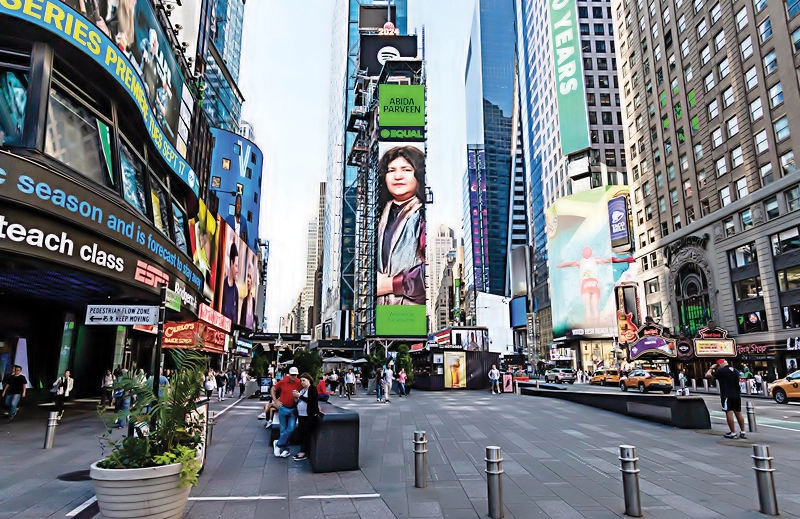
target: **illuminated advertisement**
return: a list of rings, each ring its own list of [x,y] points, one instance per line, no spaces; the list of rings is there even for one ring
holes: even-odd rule
[[[485,151],[481,149],[469,149],[468,154],[468,177],[470,225],[472,235],[471,239],[472,245],[469,254],[472,254],[475,286],[478,291],[489,292],[488,232],[488,211],[487,207],[488,201],[486,183],[486,170]]]
[[[257,261],[255,253],[247,247],[230,226],[224,222],[220,222],[220,278],[217,287],[217,294],[214,300],[216,309],[224,316],[238,326],[253,329],[255,321],[258,280],[258,272]]]
[[[709,326],[699,329],[697,333],[698,339],[693,339],[696,357],[702,357],[736,356],[737,352],[736,343],[734,339],[727,339],[728,331],[709,323]]]
[[[202,291],[205,298],[213,301],[216,289],[219,249],[219,227],[216,219],[201,199],[197,217],[189,220],[189,235],[192,248],[192,258],[195,266],[202,274]]]
[[[212,353],[223,354],[225,351],[225,345],[227,341],[227,334],[223,331],[217,329],[212,326],[199,322],[191,322],[171,323],[164,323],[163,346],[166,348],[190,348],[198,346],[203,350]]]
[[[463,352],[452,352],[448,351],[444,353],[444,384],[445,388],[466,388],[466,354]]]
[[[181,104],[185,87],[170,46],[165,37],[148,0],[121,0],[117,2],[103,2],[72,0],[65,2],[8,0],[0,3],[0,13],[42,27],[76,47],[103,67],[128,93],[135,102],[152,142],[172,171],[198,195],[199,183],[195,173],[177,150]]]
[[[247,245],[251,249],[257,249],[261,195],[261,186],[263,162],[263,155],[260,149],[252,142],[234,133],[212,127],[211,131],[214,141],[211,163],[211,182],[210,191],[214,192],[219,199],[219,212],[225,221]]]
[[[608,213],[610,232],[610,236],[612,248],[620,252],[624,249],[630,248],[631,243],[629,222],[628,215],[628,200],[626,196],[619,196],[609,201],[608,206]]]
[[[627,194],[628,188],[623,186],[605,186],[558,199],[546,212],[546,227],[550,266],[550,285],[552,296],[553,337],[610,337],[617,325],[615,285],[635,281],[636,268],[634,258],[628,254],[618,254],[612,251],[608,218],[597,216],[607,214],[609,200]]]
[[[389,59],[402,58],[415,58],[417,55],[417,36],[392,36],[382,35],[366,34],[361,36],[359,52],[359,70],[365,70],[367,76],[378,76],[381,72],[384,63]]]
[[[635,342],[630,348],[630,356],[631,360],[635,359],[646,353],[657,352],[670,357],[675,357],[677,353],[675,341],[657,335],[655,336],[645,336]]]
[[[453,328],[451,331],[451,347],[457,347],[469,351],[488,351],[488,330],[484,329],[463,329]]]
[[[425,273],[426,252],[425,199],[425,156],[423,143],[394,143],[380,142],[379,147],[378,180],[378,210],[376,258],[376,331],[378,335],[423,336],[427,334]]]

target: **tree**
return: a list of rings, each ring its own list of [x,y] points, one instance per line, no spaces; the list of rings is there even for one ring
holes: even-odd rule
[[[298,368],[300,374],[304,373],[308,373],[313,377],[315,381],[318,381],[322,372],[322,359],[317,350],[298,349],[294,351],[293,359],[294,361],[293,366]]]
[[[407,380],[406,384],[410,386],[414,383],[413,367],[413,363],[408,345],[403,344],[398,347],[397,356],[395,363],[398,374],[401,369],[405,369]]]

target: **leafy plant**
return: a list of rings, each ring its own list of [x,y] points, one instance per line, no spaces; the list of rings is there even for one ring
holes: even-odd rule
[[[102,441],[111,449],[110,454],[97,465],[106,469],[122,469],[141,468],[178,463],[182,464],[181,477],[181,486],[196,484],[199,465],[196,459],[198,447],[203,444],[202,426],[206,416],[195,414],[195,402],[204,394],[202,383],[206,365],[206,358],[200,351],[193,349],[176,349],[171,351],[176,370],[169,385],[160,388],[158,397],[152,391],[152,379],[144,383],[135,377],[127,375],[116,381],[113,387],[131,398],[130,409],[115,413],[112,419],[105,419],[102,414],[103,408],[98,408],[108,430]],[[110,440],[111,428],[116,421],[130,421],[140,431],[139,435],[130,436],[117,440]]]
[[[297,349],[294,353],[294,361],[293,366],[298,368],[300,374],[305,373],[309,373],[316,381],[320,378],[322,370],[322,359],[316,350]]]
[[[412,358],[411,358],[409,346],[405,344],[401,344],[397,350],[397,356],[395,364],[395,368],[397,373],[404,368],[407,376],[406,386],[410,386],[414,383],[413,365]]]

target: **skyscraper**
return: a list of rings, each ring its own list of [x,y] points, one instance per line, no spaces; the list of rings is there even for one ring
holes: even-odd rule
[[[246,0],[209,0],[213,7],[210,23],[210,36],[205,51],[205,78],[203,107],[209,118],[211,126],[238,133],[242,105],[244,98],[238,87],[244,9]]]
[[[327,178],[328,207],[330,211],[326,212],[323,284],[323,320],[332,320],[336,311],[351,312],[354,308],[356,264],[356,247],[358,195],[357,191],[358,167],[347,164],[346,158],[355,141],[356,133],[347,133],[346,121],[355,104],[361,34],[377,34],[387,21],[391,21],[401,35],[407,34],[407,0],[338,0],[334,8],[333,36],[332,40],[331,81],[329,123],[329,154]]]
[[[448,255],[455,257],[456,243],[454,230],[444,225],[440,225],[435,235],[427,247],[428,263],[426,271],[427,278],[426,285],[427,295],[428,315],[433,317],[436,313],[435,310],[441,282],[444,270],[447,264]],[[430,318],[431,327],[437,323],[436,319]]]
[[[467,126],[468,168],[464,179],[465,197],[464,235],[469,244],[470,253],[465,254],[465,281],[468,293],[468,305],[474,306],[476,291],[504,295],[506,290],[506,259],[509,234],[509,211],[512,170],[512,142],[515,133],[512,124],[514,104],[514,91],[516,51],[514,0],[475,0],[465,75]]]

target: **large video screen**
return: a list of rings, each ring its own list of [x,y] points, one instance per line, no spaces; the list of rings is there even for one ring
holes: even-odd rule
[[[404,336],[422,336],[427,335],[425,274],[426,244],[425,207],[425,161],[424,142],[380,142],[379,146],[378,183],[378,217],[376,237],[376,334],[381,335]]]
[[[236,325],[250,329],[254,328],[256,311],[257,291],[259,278],[258,273],[257,258],[255,254],[235,232],[229,225],[220,219],[218,221],[220,228],[220,243],[222,247],[220,253],[220,274],[215,301],[215,308]]]
[[[204,202],[200,199],[197,217],[189,220],[189,233],[193,263],[201,272],[204,280],[202,290],[204,297],[210,301],[214,301],[217,279],[217,273],[219,253],[219,228],[216,217],[210,212]]]
[[[616,285],[635,281],[636,267],[634,258],[629,254],[617,254],[612,249],[609,220],[606,216],[609,211],[609,200],[628,194],[628,188],[624,186],[605,186],[558,199],[546,212],[552,302],[553,337],[612,337],[616,323],[616,299],[614,289]]]

